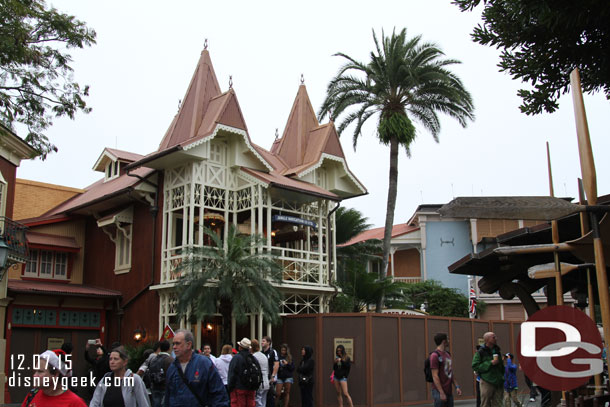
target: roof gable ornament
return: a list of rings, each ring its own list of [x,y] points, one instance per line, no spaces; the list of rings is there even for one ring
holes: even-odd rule
[[[233,88],[233,84],[232,75],[230,75],[229,78],[229,89],[232,89]]]
[[[204,43],[204,50],[207,50],[208,48],[208,40],[209,39],[205,38]]]
[[[304,76],[305,75],[301,74],[300,81],[301,85],[304,85],[305,79],[304,81]]]

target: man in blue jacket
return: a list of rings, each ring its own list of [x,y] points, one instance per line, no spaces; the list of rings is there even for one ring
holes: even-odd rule
[[[176,358],[169,368],[166,375],[166,384],[165,407],[193,407],[197,406],[220,407],[229,407],[229,401],[225,388],[217,371],[210,359],[206,357],[193,352],[193,346],[194,338],[191,332],[187,330],[177,330],[173,339],[173,348]]]

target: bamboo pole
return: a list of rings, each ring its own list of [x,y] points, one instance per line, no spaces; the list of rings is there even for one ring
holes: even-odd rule
[[[570,82],[572,90],[580,159],[583,182],[588,205],[597,205],[597,197],[596,174],[587,121],[578,69],[574,69],[570,76]],[[605,261],[602,244],[599,232],[599,227],[597,219],[597,215],[593,212],[591,215],[591,221],[590,226],[593,230],[593,238],[597,283],[601,314],[605,342],[606,354],[608,351],[608,341],[610,341],[610,303]]]
[[[591,270],[588,266],[586,270],[587,279],[588,303],[589,316],[595,322],[595,302],[592,282],[591,281]],[[585,213],[580,213],[581,227],[581,236],[583,236],[589,231],[588,220]],[[586,202],[584,188],[582,179],[578,178],[578,183],[579,201],[580,205],[585,205]],[[602,394],[602,379],[600,374],[594,375],[595,393],[597,395]]]
[[[554,274],[556,289],[556,305],[564,305],[563,296],[563,289],[562,282],[561,265],[558,251],[554,251],[555,275]],[[547,152],[547,159],[549,182],[550,196],[554,198],[554,192],[552,172],[551,163],[549,142],[547,140],[546,144]],[[559,244],[559,238],[558,223],[556,219],[551,222],[552,228],[552,240],[553,244]]]

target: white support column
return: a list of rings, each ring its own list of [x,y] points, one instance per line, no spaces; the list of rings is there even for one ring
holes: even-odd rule
[[[188,205],[185,201],[185,205],[187,206],[189,214],[188,219],[188,223],[185,222],[185,226],[187,227],[188,235],[188,244],[191,245],[194,243],[194,237],[195,235],[194,230],[195,208],[195,200],[194,196],[195,192],[195,181],[194,183],[195,175],[194,173],[195,169],[195,165],[191,165],[191,175],[189,183],[189,190]]]
[[[470,223],[471,241],[473,248],[473,253],[477,253],[478,234],[477,225],[477,219],[470,219]]]
[[[201,320],[198,319],[197,323],[196,324],[196,337],[195,335],[196,341],[196,349],[201,349],[202,345],[202,324]]]
[[[272,219],[271,221],[272,213],[272,204],[271,197],[269,191],[267,191],[267,234],[266,236],[268,251],[271,252],[272,242],[272,238],[271,234],[272,230]]]
[[[323,219],[323,202],[321,199],[318,203],[318,250],[319,274],[319,283],[321,284],[322,277],[324,264],[323,249]]]
[[[232,345],[235,345],[236,341],[236,322],[234,318],[232,316],[231,318],[231,341]]]
[[[330,221],[332,224],[332,243],[331,252],[333,257],[332,266],[332,270],[328,269],[329,277],[329,282],[332,275],[332,281],[336,281],[337,260],[336,253],[336,212],[334,212],[331,217]]]
[[[390,251],[391,265],[391,276],[394,277],[395,275],[395,264],[394,255],[396,251],[396,247],[392,247]]]
[[[266,331],[267,329],[266,335],[272,338],[273,340],[272,335],[272,325],[271,323],[267,323]]]
[[[426,258],[427,254],[426,249],[427,244],[426,243],[426,217],[421,215],[420,219],[420,223],[421,245],[421,256],[420,258],[423,281],[427,281],[427,267]]]
[[[259,343],[262,339],[263,335],[263,314],[262,309],[260,309],[258,315],[258,337]]]
[[[256,338],[255,337],[255,331],[256,325],[255,320],[256,322],[255,315],[256,314],[251,314],[250,317],[250,339]]]
[[[257,207],[258,213],[258,232],[259,236],[263,236],[263,212],[264,208],[263,203],[263,197],[261,184],[256,186],[258,193],[258,200],[257,204],[258,208]]]
[[[166,295],[159,293],[159,312],[158,337],[160,338],[162,334],[165,327],[164,320],[164,316],[167,315],[166,306],[165,308],[166,300]]]

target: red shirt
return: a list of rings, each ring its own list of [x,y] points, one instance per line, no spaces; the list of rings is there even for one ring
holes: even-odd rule
[[[42,390],[39,390],[29,404],[25,405],[30,392],[26,397],[22,403],[22,407],[87,407],[86,403],[79,397],[71,391],[67,390],[58,396],[49,396],[44,394]]]
[[[436,350],[430,355],[430,369],[438,369],[438,372],[441,386],[443,390],[446,395],[452,395],[452,384],[453,380],[452,363],[451,356],[448,352]],[[436,384],[432,383],[432,387],[436,388]]]

